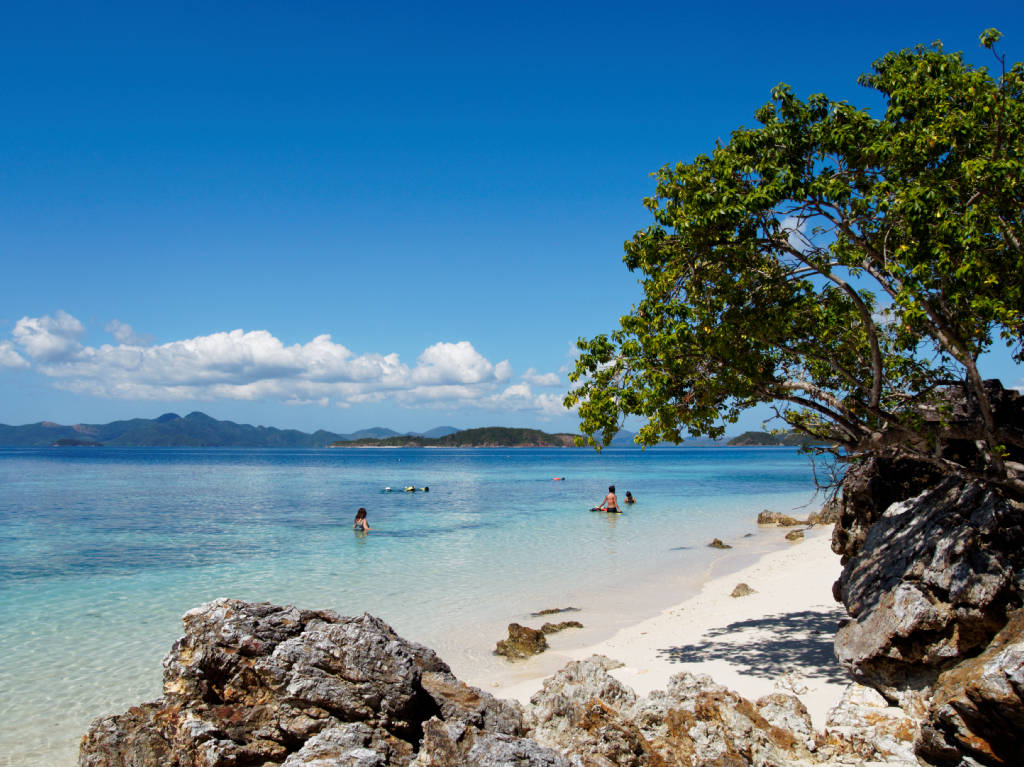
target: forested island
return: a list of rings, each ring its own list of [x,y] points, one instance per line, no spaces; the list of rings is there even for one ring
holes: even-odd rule
[[[337,441],[331,444],[332,448],[385,447],[435,447],[458,448],[507,447],[575,447],[575,435],[566,433],[551,434],[535,429],[500,427],[484,427],[460,431],[437,438],[413,435],[378,438],[369,437],[346,441]]]

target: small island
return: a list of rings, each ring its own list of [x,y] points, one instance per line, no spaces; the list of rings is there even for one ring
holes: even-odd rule
[[[342,440],[333,442],[329,447],[336,448],[385,447],[431,447],[454,448],[507,448],[530,447],[575,447],[575,435],[566,433],[550,434],[536,429],[501,427],[484,427],[464,430],[436,438],[411,435],[394,436],[382,438],[369,437],[353,440]]]

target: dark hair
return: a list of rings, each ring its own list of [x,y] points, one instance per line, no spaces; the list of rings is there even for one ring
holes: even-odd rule
[[[364,519],[367,513],[365,508],[361,507],[357,510],[357,512],[355,519],[357,520]]]
[[[626,496],[631,496],[631,492],[630,491],[626,491]]]
[[[609,492],[615,493],[615,487],[614,485],[610,485],[609,488]]]

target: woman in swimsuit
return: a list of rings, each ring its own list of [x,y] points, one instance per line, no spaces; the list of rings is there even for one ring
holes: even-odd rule
[[[361,507],[358,510],[353,523],[353,529],[360,531],[367,532],[371,529],[367,521],[367,513],[365,508]]]
[[[615,485],[610,485],[608,491],[600,506],[601,510],[608,512],[617,513],[619,512],[616,493],[615,495]]]

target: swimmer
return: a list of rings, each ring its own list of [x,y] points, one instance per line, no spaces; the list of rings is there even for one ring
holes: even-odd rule
[[[598,507],[600,510],[612,513],[618,513],[619,511],[617,498],[614,485],[610,485],[607,493],[602,502]]]
[[[626,491],[625,497],[624,499],[624,503],[629,504],[637,503],[635,499],[632,495],[630,491]]]
[[[367,510],[361,506],[357,511],[353,524],[353,529],[357,531],[367,532],[371,529],[367,521]]]

